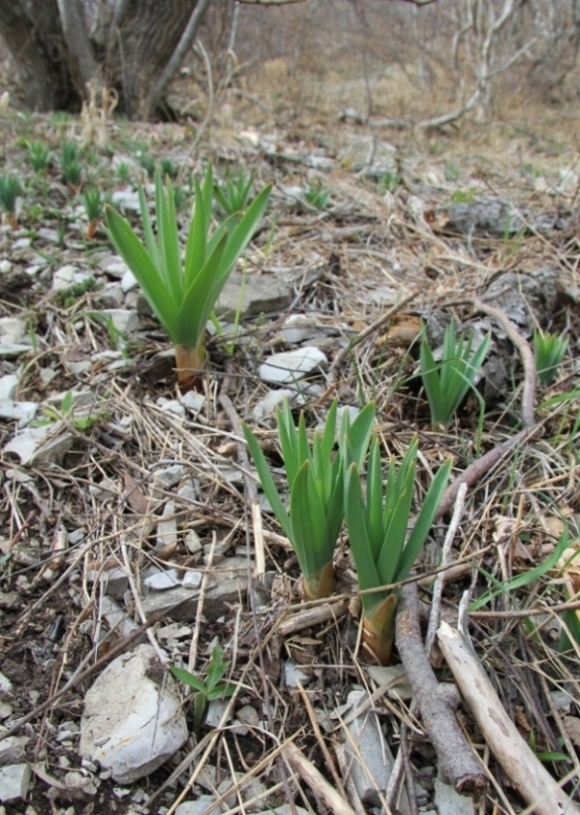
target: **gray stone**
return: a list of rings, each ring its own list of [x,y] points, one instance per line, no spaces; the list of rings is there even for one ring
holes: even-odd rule
[[[290,688],[297,688],[299,683],[306,686],[311,680],[311,675],[305,672],[298,666],[294,660],[289,659],[284,662],[284,677],[286,686]]]
[[[64,422],[60,421],[53,424],[34,428],[28,428],[16,434],[11,441],[5,445],[4,452],[16,455],[22,465],[27,465],[41,463],[60,463],[74,441],[72,434],[62,432],[66,426]]]
[[[262,422],[273,417],[276,409],[286,398],[291,405],[301,406],[304,400],[299,393],[295,390],[284,388],[269,391],[264,398],[259,401],[254,407],[251,415],[254,422]]]
[[[295,804],[291,807],[289,803],[285,803],[275,809],[270,809],[259,812],[257,815],[311,815],[308,811],[301,807]]]
[[[216,799],[214,797],[206,795],[202,795],[194,801],[182,802],[175,811],[175,815],[204,815],[213,805]],[[220,806],[211,811],[218,815],[224,811]]]
[[[191,529],[185,534],[184,539],[184,544],[190,554],[200,556],[203,550],[203,547],[199,536],[195,530]],[[194,498],[195,501],[195,495]]]
[[[223,719],[225,713],[229,705],[229,699],[217,699],[209,702],[204,721],[205,726],[209,728],[216,728],[224,724],[228,724],[231,720],[231,714],[228,715],[225,721]]]
[[[186,410],[183,404],[178,400],[170,400],[163,398],[157,399],[157,403],[162,410],[166,412],[171,413],[180,418],[183,419],[186,417]]]
[[[168,489],[179,483],[186,473],[187,469],[185,465],[179,464],[174,465],[161,469],[155,471],[154,480],[154,486],[160,486],[164,489]]]
[[[196,415],[202,408],[205,402],[205,396],[200,393],[192,390],[180,397],[180,401],[187,410]]]
[[[178,577],[175,569],[167,569],[165,570],[159,570],[145,578],[143,582],[147,589],[154,591],[164,591],[179,586],[181,582]]]
[[[127,784],[147,775],[162,765],[182,746],[188,735],[187,725],[176,686],[170,674],[159,665],[154,649],[148,645],[140,645],[131,653],[120,656],[107,666],[86,694],[84,710],[81,721],[80,755],[100,764],[104,768],[111,770],[113,778],[119,783]]]
[[[30,740],[29,736],[16,736],[16,735],[0,739],[0,765],[14,764],[25,757],[26,747]]]
[[[185,572],[182,582],[183,587],[194,589],[198,589],[201,584],[203,577],[202,572],[194,570],[189,570]]]
[[[406,701],[413,697],[413,693],[407,678],[403,665],[381,666],[373,665],[368,667],[368,674],[377,686],[387,686],[386,692],[389,697]]]
[[[21,763],[0,767],[0,802],[5,803],[9,803],[26,798],[28,791],[31,775],[30,767],[24,763]]]
[[[0,378],[0,400],[13,400],[19,383],[19,378],[13,374],[6,374]]]
[[[321,314],[313,313],[307,314],[293,314],[288,316],[284,322],[281,333],[285,341],[290,344],[297,344],[318,336],[325,330],[321,323],[324,319]]]
[[[125,188],[127,189],[118,190],[114,191],[111,198],[113,205],[121,209],[139,212],[140,210],[140,205],[138,193],[131,189]]]
[[[35,418],[38,407],[37,403],[33,402],[15,402],[8,399],[4,399],[0,401],[0,419],[8,419],[17,420],[18,426],[22,427],[30,423]]]
[[[101,313],[106,317],[110,319],[116,330],[122,333],[131,333],[137,331],[140,327],[140,322],[139,317],[136,311],[132,310],[117,308],[111,309],[103,309]]]
[[[511,202],[499,199],[483,198],[468,202],[454,202],[449,207],[447,227],[463,234],[485,234],[500,237],[515,235],[525,226],[525,222]]]
[[[123,275],[121,279],[121,288],[123,293],[126,293],[138,287],[138,282],[133,273],[129,268]]]
[[[3,343],[18,343],[24,338],[28,336],[26,321],[22,319],[13,317],[4,317],[0,319],[0,337]]]
[[[177,541],[177,523],[175,515],[175,503],[172,501],[168,501],[163,508],[162,519],[157,525],[156,548],[158,551],[168,546],[174,545]]]
[[[435,803],[437,812],[447,815],[474,815],[475,811],[473,800],[471,797],[461,795],[455,791],[453,787],[436,778],[435,781]]]
[[[234,783],[239,784],[238,790],[234,792],[226,799],[224,803],[227,809],[233,809],[238,804],[239,796],[244,802],[253,800],[253,803],[243,805],[243,811],[252,812],[254,813],[263,806],[267,799],[267,789],[264,783],[258,778],[244,776],[242,773],[235,773],[235,779],[229,778],[224,778],[217,787],[217,791],[220,796],[224,794]]]
[[[368,708],[345,726],[348,732],[344,739],[344,749],[347,765],[350,769],[350,776],[361,802],[380,806],[381,796],[386,790],[394,761],[391,751],[383,735],[377,715]],[[348,695],[347,703],[356,709],[370,699],[367,691],[351,691]],[[408,812],[408,802],[405,798],[401,804],[401,812]]]
[[[101,598],[100,605],[100,611],[107,623],[110,630],[114,630],[117,635],[123,638],[127,637],[133,633],[138,627],[137,623],[130,617],[127,611],[123,608],[113,599],[105,595]]]
[[[93,301],[95,305],[103,309],[121,309],[124,303],[124,293],[120,283],[112,282],[93,295]]]
[[[78,271],[77,267],[70,265],[65,265],[54,272],[52,283],[52,288],[54,291],[65,290],[75,284]]]
[[[195,618],[198,603],[199,591],[181,586],[177,588],[168,590],[163,592],[154,592],[145,597],[142,602],[143,611],[147,619],[150,619],[153,615],[158,614],[170,616],[172,620],[188,622]]]
[[[301,379],[328,362],[326,355],[316,347],[308,346],[291,351],[279,353],[271,356],[259,369],[259,376],[264,381],[274,383],[291,383]]]
[[[220,295],[216,308],[216,314],[221,319],[234,319],[238,313],[240,319],[250,316],[282,310],[291,304],[292,290],[290,283],[284,280],[280,276],[266,274],[245,276],[239,273],[234,272],[229,277]]]

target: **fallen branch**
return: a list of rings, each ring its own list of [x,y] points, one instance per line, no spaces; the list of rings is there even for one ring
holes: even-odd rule
[[[478,798],[487,792],[488,780],[470,745],[466,740],[456,720],[454,708],[444,688],[439,684],[425,652],[420,630],[416,584],[408,584],[401,589],[396,628],[396,639],[397,647],[421,714],[424,726],[437,753],[440,779],[453,786],[458,793]]]
[[[483,734],[487,744],[525,801],[529,803],[535,815],[580,815],[580,807],[568,797],[530,749],[509,717],[474,652],[466,636],[442,622],[438,630],[438,642],[465,701]]]
[[[335,788],[329,783],[294,743],[290,742],[284,747],[282,752],[290,765],[310,787],[317,798],[321,799],[329,810],[336,815],[357,815],[349,803],[345,801]]]
[[[536,369],[534,355],[530,345],[514,324],[501,309],[486,304],[480,298],[475,298],[473,302],[476,309],[488,315],[498,322],[504,329],[509,338],[519,351],[524,369],[524,379],[521,410],[522,427],[528,431],[533,428],[535,424],[534,412],[535,406]]]

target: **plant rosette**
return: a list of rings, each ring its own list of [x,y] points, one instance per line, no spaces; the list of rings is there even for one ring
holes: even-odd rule
[[[201,185],[195,178],[195,200],[183,257],[180,246],[173,188],[169,177],[164,184],[159,169],[155,175],[155,198],[156,236],[153,229],[143,188],[139,190],[140,206],[144,237],[144,244],[137,236],[127,221],[110,206],[106,206],[105,215],[110,238],[133,273],[152,309],[169,336],[175,348],[178,383],[182,393],[203,387],[201,378],[206,362],[205,329],[216,302],[237,260],[253,236],[266,210],[271,187],[267,186],[255,197],[242,217],[232,216],[222,221],[210,235],[214,186],[211,164]]]

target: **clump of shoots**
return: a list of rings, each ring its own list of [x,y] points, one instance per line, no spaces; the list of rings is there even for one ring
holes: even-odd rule
[[[533,344],[537,374],[540,381],[543,385],[550,385],[554,380],[558,373],[560,366],[568,347],[569,341],[567,337],[557,335],[557,334],[545,333],[540,330],[536,330],[533,335]]]
[[[469,390],[473,386],[490,347],[491,338],[488,334],[474,351],[473,346],[473,334],[468,337],[456,336],[456,325],[453,319],[445,331],[441,359],[437,362],[424,333],[422,338],[420,349],[420,373],[429,404],[432,424],[447,426]]]
[[[246,425],[243,429],[262,487],[271,507],[294,550],[303,576],[303,588],[306,599],[315,600],[328,596],[334,587],[333,557],[338,535],[344,519],[344,480],[343,455],[334,452],[337,426],[337,401],[332,404],[322,431],[315,431],[311,445],[308,441],[303,413],[296,429],[287,400],[277,412],[278,432],[289,492],[289,505],[287,510],[275,485],[264,455],[257,440]],[[348,411],[344,411],[340,429],[339,446],[348,445],[352,459],[360,468],[364,460],[370,439],[375,411],[374,404],[368,404],[351,424]]]
[[[64,141],[61,146],[61,153],[60,160],[63,173],[63,177],[67,185],[75,190],[80,186],[82,171],[80,160],[80,152],[78,146],[73,141]]]
[[[49,168],[52,160],[52,154],[49,146],[45,141],[35,140],[27,143],[29,161],[32,168],[36,174],[44,172]]]
[[[228,669],[228,663],[224,660],[222,646],[218,643],[213,647],[206,680],[204,681],[185,669],[171,666],[170,670],[174,677],[193,689],[192,699],[194,726],[194,732],[198,735],[203,723],[208,703],[212,701],[231,697],[235,691],[236,685],[232,683],[222,681]]]
[[[233,174],[227,171],[223,180],[215,184],[214,191],[215,199],[218,206],[225,215],[230,215],[242,213],[246,209],[252,193],[255,176],[254,172],[247,172],[244,167],[240,167],[237,173]]]
[[[11,175],[0,175],[0,206],[4,212],[3,219],[15,231],[18,227],[18,221],[16,215],[16,204],[17,198],[23,194],[23,188],[18,177]]]
[[[329,205],[331,193],[328,189],[318,185],[310,187],[304,191],[304,198],[308,204],[318,210],[325,210]]]
[[[420,511],[409,532],[414,489],[418,443],[416,437],[409,447],[400,466],[391,458],[384,491],[379,444],[376,438],[372,442],[368,466],[366,496],[361,485],[360,466],[346,446],[347,466],[345,512],[352,553],[357,569],[359,586],[362,591],[363,621],[363,644],[366,655],[384,665],[389,663],[393,642],[398,589],[392,586],[408,576],[423,547],[450,474],[452,462],[448,461],[439,469],[422,501]]]
[[[397,174],[393,172],[387,171],[378,179],[378,190],[379,194],[384,195],[388,192],[393,193],[402,182],[402,178]]]
[[[104,201],[100,190],[95,187],[89,187],[83,193],[81,197],[87,217],[88,223],[85,232],[85,236],[89,241],[95,238],[98,228],[99,222],[102,216]]]
[[[159,165],[162,177],[163,179],[167,176],[173,181],[177,178],[179,171],[177,166],[172,159],[168,158],[163,158],[159,160]]]
[[[264,214],[270,194],[270,186],[263,189],[255,198],[242,218],[225,218],[210,235],[213,192],[213,177],[210,165],[202,185],[195,179],[195,200],[184,255],[181,250],[173,189],[170,179],[163,180],[159,169],[155,175],[156,229],[154,233],[143,187],[139,191],[141,215],[143,223],[144,244],[137,236],[127,221],[110,206],[105,207],[106,221],[111,240],[135,276],[152,309],[174,343],[179,386],[182,393],[202,386],[201,376],[205,366],[205,328],[215,304],[237,260],[253,236]]]
[[[139,165],[146,171],[147,177],[150,181],[154,179],[155,173],[155,159],[148,153],[143,152],[138,155]]]
[[[181,185],[177,185],[173,187],[173,193],[175,208],[178,212],[182,210],[184,206],[187,199],[188,194],[185,188]]]
[[[117,176],[119,180],[123,185],[128,186],[131,180],[130,168],[128,162],[122,161],[117,164],[116,168]]]

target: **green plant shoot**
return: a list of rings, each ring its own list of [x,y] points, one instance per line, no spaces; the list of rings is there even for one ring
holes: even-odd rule
[[[251,195],[255,176],[253,172],[247,173],[244,167],[240,167],[236,174],[231,174],[228,170],[222,182],[217,182],[214,187],[214,194],[216,202],[225,215],[233,215],[242,213],[246,208]]]
[[[102,216],[103,208],[103,197],[99,189],[95,187],[90,187],[84,191],[81,197],[88,221],[87,227],[85,233],[87,239],[92,240],[96,235],[99,221]]]
[[[545,333],[540,330],[536,330],[533,335],[533,343],[536,367],[538,378],[543,385],[550,385],[557,375],[560,365],[567,350],[569,342],[568,338],[555,334]]]
[[[446,425],[448,424],[477,377],[490,346],[491,338],[488,334],[474,351],[473,348],[473,337],[456,336],[456,325],[453,319],[445,331],[441,360],[437,363],[425,335],[421,339],[420,354],[420,373],[429,404],[433,425]]]
[[[275,485],[264,455],[256,439],[248,427],[244,425],[244,433],[254,461],[262,487],[272,509],[294,549],[303,577],[304,594],[309,601],[330,595],[334,585],[333,556],[338,536],[344,517],[344,473],[341,453],[333,454],[336,437],[338,403],[334,402],[330,408],[322,431],[315,431],[311,446],[308,440],[303,413],[296,428],[287,400],[277,414],[278,431],[290,497],[288,510],[284,505]],[[339,447],[347,443],[353,460],[361,467],[370,441],[375,412],[375,404],[368,404],[350,424],[348,410],[344,412],[339,432]]]
[[[223,649],[218,642],[213,648],[209,665],[207,677],[205,682],[185,669],[171,666],[170,670],[174,677],[195,690],[193,694],[194,730],[198,734],[202,724],[208,702],[215,700],[232,696],[236,688],[235,684],[222,681],[228,669],[228,664],[223,658]]]
[[[106,222],[111,240],[135,276],[144,294],[175,347],[179,386],[182,392],[200,387],[200,375],[205,365],[205,329],[207,321],[236,261],[253,236],[264,214],[270,193],[270,186],[265,188],[255,197],[242,219],[233,216],[225,218],[210,235],[213,188],[212,169],[209,165],[202,185],[195,179],[195,200],[183,258],[180,247],[173,189],[169,177],[164,185],[160,172],[155,174],[156,222],[157,236],[154,233],[143,189],[139,190],[144,243],[137,236],[127,221],[110,206],[106,206]]]
[[[11,175],[0,175],[0,206],[5,214],[7,223],[14,229],[18,229],[18,223],[15,212],[17,198],[21,196],[23,192],[23,187],[18,177]]]
[[[398,591],[390,586],[403,580],[408,576],[423,547],[448,480],[452,464],[450,459],[438,470],[424,498],[418,515],[408,533],[410,521],[415,479],[418,439],[413,439],[399,468],[391,458],[388,470],[386,487],[383,493],[382,473],[379,444],[376,438],[372,441],[368,467],[366,497],[363,493],[358,465],[351,451],[348,452],[348,467],[346,481],[345,512],[351,547],[358,574],[359,587],[363,592],[363,643],[368,654],[382,664],[388,664],[392,648]]]

